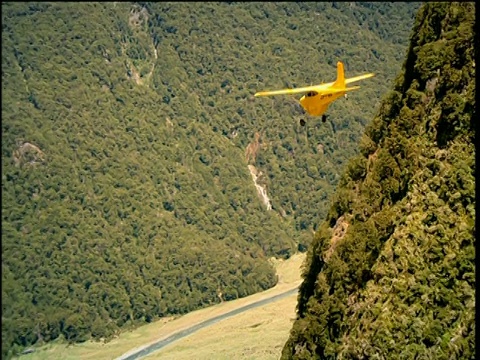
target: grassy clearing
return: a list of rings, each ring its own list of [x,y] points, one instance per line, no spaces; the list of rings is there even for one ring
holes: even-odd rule
[[[227,319],[195,333],[151,355],[146,358],[151,359],[160,357],[168,359],[200,359],[204,358],[213,359],[278,359],[283,345],[287,339],[295,313],[296,294],[267,305],[254,309]],[[91,360],[113,359],[133,350],[166,337],[175,332],[180,331],[200,322],[243,306],[289,290],[301,283],[300,269],[306,254],[296,254],[286,261],[272,259],[279,277],[279,283],[274,287],[266,291],[243,298],[198,310],[177,318],[164,318],[155,322],[121,334],[113,340],[105,344],[98,342],[88,341],[82,344],[77,344],[69,346],[61,342],[55,342],[36,349],[35,353],[19,356],[21,360],[72,359]]]
[[[296,295],[292,295],[262,307],[256,308],[223,321],[201,330],[162,349],[143,359],[185,360],[190,359],[202,360],[213,359],[257,359],[262,360],[279,359],[283,346],[287,340],[295,315],[295,308],[297,300]]]

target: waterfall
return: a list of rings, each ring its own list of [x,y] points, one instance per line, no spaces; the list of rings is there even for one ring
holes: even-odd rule
[[[257,189],[258,194],[268,210],[271,210],[272,208],[270,200],[268,196],[265,188],[257,183],[258,173],[257,169],[252,165],[248,165],[249,170],[252,176],[254,184]]]

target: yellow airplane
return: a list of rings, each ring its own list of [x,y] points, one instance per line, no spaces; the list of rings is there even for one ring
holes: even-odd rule
[[[266,96],[286,94],[290,94],[307,93],[301,97],[299,101],[304,110],[312,116],[322,116],[322,121],[326,122],[326,117],[325,113],[330,103],[343,96],[347,97],[346,92],[358,89],[361,87],[360,86],[346,87],[346,85],[357,81],[369,78],[375,75],[371,73],[345,79],[344,72],[344,67],[343,63],[339,61],[337,64],[337,78],[335,82],[327,83],[305,87],[272,91],[266,91],[258,92],[253,96]],[[302,118],[300,121],[301,126],[305,126],[305,122]]]

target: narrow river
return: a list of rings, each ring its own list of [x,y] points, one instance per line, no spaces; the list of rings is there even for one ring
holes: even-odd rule
[[[237,315],[248,310],[265,305],[297,293],[298,287],[277,295],[264,299],[258,301],[241,307],[221,315],[219,315],[192,326],[184,330],[171,334],[171,335],[156,342],[123,355],[115,360],[136,360],[151,354],[156,351],[197,331],[233,316]]]

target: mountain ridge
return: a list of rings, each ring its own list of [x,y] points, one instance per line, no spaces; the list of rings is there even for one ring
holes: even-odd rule
[[[342,162],[354,152],[355,142],[377,97],[397,64],[397,53],[406,50],[406,34],[416,4],[399,4],[394,22],[374,23],[393,10],[389,4],[331,5],[308,3],[188,3],[82,3],[66,5],[53,2],[28,3],[2,2],[2,298],[4,307],[2,326],[2,356],[9,357],[32,344],[63,338],[69,342],[81,342],[91,338],[109,340],[119,332],[166,315],[183,313],[219,302],[245,296],[272,287],[277,281],[268,257],[286,258],[309,245],[318,214],[326,215],[324,204],[337,183]],[[251,98],[257,88],[289,82],[312,81],[335,74],[332,65],[339,56],[345,59],[348,72],[360,72],[375,51],[371,70],[379,72],[372,89],[367,87],[343,106],[332,105],[333,129],[315,126],[301,133],[296,125],[294,108],[282,98],[260,103]],[[267,211],[258,196],[247,165],[254,165],[263,175],[257,184],[267,189],[273,211]],[[357,41],[373,29],[384,36],[366,35],[368,42],[354,41],[335,22],[356,23],[359,15],[366,16],[355,35]],[[245,149],[259,132],[262,144],[254,159],[245,160]],[[367,96],[373,104],[359,106]],[[12,156],[23,153],[20,164]]]
[[[412,32],[410,44],[401,74],[397,78],[392,91],[386,95],[375,118],[368,126],[360,142],[360,154],[350,161],[335,194],[327,220],[320,226],[308,254],[297,306],[297,317],[282,353],[282,359],[322,359],[379,357],[392,359],[421,357],[475,359],[475,250],[474,246],[475,192],[475,126],[474,3],[425,3],[419,10]],[[350,223],[343,237],[331,248],[332,235],[342,218]]]

